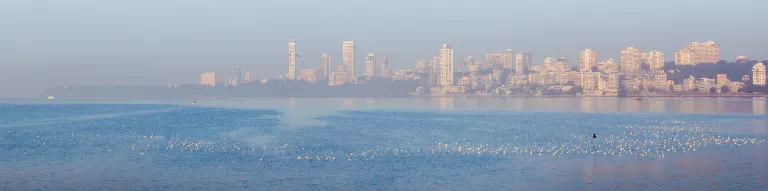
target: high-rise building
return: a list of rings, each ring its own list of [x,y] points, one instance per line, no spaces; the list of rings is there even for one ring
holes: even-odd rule
[[[440,78],[441,66],[440,57],[438,56],[434,56],[428,60],[428,64],[430,71],[430,79],[431,85],[439,85],[440,83]]]
[[[253,81],[253,76],[251,72],[245,72],[244,74],[243,81],[240,83],[249,83]]]
[[[765,86],[766,84],[766,68],[764,64],[763,63],[759,63],[755,65],[754,64],[752,71],[752,75],[753,85],[761,86]]]
[[[444,44],[440,51],[440,86],[452,86],[454,83],[454,61],[453,50],[448,44]]]
[[[374,53],[369,53],[366,57],[366,66],[365,70],[364,75],[367,79],[372,79],[378,77],[377,74],[378,72],[377,67],[377,63],[376,54]]]
[[[200,83],[201,85],[214,86],[216,85],[216,79],[215,72],[205,72],[201,74],[201,78]]]
[[[342,62],[347,70],[346,72],[352,77],[356,77],[355,70],[355,46],[354,41],[345,41],[343,42],[342,57]]]
[[[686,46],[679,50],[675,54],[675,65],[694,65],[702,63],[717,63],[720,59],[720,46],[711,40],[706,42],[702,43],[695,41],[691,44]]]
[[[508,70],[508,71],[513,69],[515,68],[514,61],[515,57],[514,50],[512,49],[507,49],[502,53],[502,57],[503,69]]]
[[[288,47],[289,47],[288,52],[288,72],[286,78],[289,80],[295,80],[296,78],[296,57],[297,59],[296,50],[296,41],[294,40],[289,40]]]
[[[381,67],[380,71],[379,76],[384,77],[388,77],[389,75],[388,61],[387,57],[382,57],[381,60]]]
[[[585,72],[591,72],[593,67],[597,67],[597,58],[596,51],[595,51],[591,49],[586,49],[580,52],[580,62],[579,60],[580,67],[580,71]]]
[[[641,56],[641,50],[635,47],[626,47],[620,49],[620,71],[628,73],[640,71],[642,63]]]
[[[235,83],[238,84],[242,83],[244,82],[243,77],[243,75],[241,67],[237,66],[239,67],[236,67],[236,78]]]
[[[532,55],[531,53],[517,53],[516,58],[516,64],[515,66],[516,74],[521,75],[526,74],[527,72],[527,67],[529,67],[531,65],[532,61],[531,59]]]
[[[331,56],[326,53],[323,53],[321,57],[321,68],[320,66],[321,72],[321,79],[328,79],[332,70],[331,69]]]
[[[664,54],[661,52],[657,50],[651,50],[653,51],[647,53],[648,56],[647,61],[648,62],[650,71],[655,71],[660,69],[664,67]]]

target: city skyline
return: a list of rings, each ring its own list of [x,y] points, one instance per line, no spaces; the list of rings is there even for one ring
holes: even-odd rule
[[[587,3],[561,0],[541,1],[502,1],[444,2],[437,5],[429,1],[408,1],[398,0],[379,2],[333,1],[292,3],[279,1],[230,1],[210,5],[177,1],[138,1],[106,3],[86,0],[74,0],[65,2],[49,2],[43,7],[39,2],[21,1],[3,2],[0,8],[0,25],[6,26],[0,38],[0,86],[3,96],[35,95],[47,87],[71,85],[142,85],[194,83],[201,71],[218,71],[220,76],[232,76],[232,68],[239,66],[259,78],[273,77],[286,72],[285,39],[295,39],[298,43],[296,68],[318,67],[317,56],[326,53],[334,57],[333,67],[342,59],[339,44],[346,40],[354,40],[358,70],[367,53],[372,52],[388,57],[389,68],[396,69],[410,67],[417,61],[436,54],[433,47],[448,43],[455,48],[455,59],[462,60],[468,56],[482,59],[485,54],[511,48],[518,52],[532,53],[532,65],[538,65],[547,57],[566,57],[575,65],[580,50],[591,48],[598,52],[598,60],[619,59],[618,49],[631,46],[646,50],[657,49],[665,54],[665,60],[672,60],[676,51],[695,40],[714,40],[722,45],[721,59],[732,60],[737,56],[746,56],[750,59],[766,59],[768,54],[762,46],[768,42],[762,33],[766,27],[754,24],[766,20],[767,15],[759,14],[768,2],[754,1],[706,2],[692,3],[658,0],[619,2],[598,0]],[[469,14],[451,14],[454,19],[448,20],[433,15],[460,12]],[[517,11],[509,11],[511,7],[526,7]],[[627,15],[626,6],[634,7]],[[24,84],[15,83],[24,78]]]

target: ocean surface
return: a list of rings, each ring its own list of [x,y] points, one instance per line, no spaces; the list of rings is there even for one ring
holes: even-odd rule
[[[197,100],[198,104],[190,105],[185,101],[134,102],[0,102],[0,190],[768,190],[768,119],[766,99],[725,98],[652,98],[641,100],[613,98],[540,98],[494,99],[446,98],[416,99],[274,98],[270,99]]]

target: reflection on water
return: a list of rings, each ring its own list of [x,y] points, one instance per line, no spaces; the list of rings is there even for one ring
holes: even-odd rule
[[[766,114],[766,99],[730,98],[651,98],[636,100],[631,98],[592,97],[572,98],[529,98],[487,99],[442,97],[439,98],[359,98],[291,98],[283,99],[279,98],[267,99],[239,100],[212,100],[200,101],[197,106],[262,109],[295,107],[300,108],[318,108],[327,109],[331,111],[366,109],[431,110],[453,110],[462,111],[485,110],[530,111],[536,111],[602,113],[619,112],[684,113],[692,114],[717,113],[730,114],[734,113],[764,115]],[[288,103],[283,105],[279,103]]]

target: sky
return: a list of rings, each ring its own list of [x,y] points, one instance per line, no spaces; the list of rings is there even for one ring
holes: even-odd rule
[[[297,67],[319,67],[323,52],[331,55],[334,69],[340,61],[342,41],[354,39],[356,46],[356,69],[362,73],[366,54],[372,52],[388,58],[391,69],[411,69],[418,60],[439,54],[438,49],[446,42],[454,49],[455,64],[463,63],[465,56],[484,57],[485,53],[502,51],[508,48],[533,54],[534,65],[543,63],[544,57],[567,57],[573,66],[578,63],[579,51],[588,48],[596,49],[599,60],[618,57],[620,47],[633,46],[646,50],[657,49],[665,53],[667,61],[674,60],[674,51],[694,41],[715,40],[721,47],[721,59],[733,60],[740,55],[759,60],[768,59],[768,11],[768,1],[760,0],[535,0],[312,0],[235,0],[213,1],[191,0],[129,0],[115,1],[93,0],[1,0],[0,5],[0,96],[37,96],[48,87],[71,85],[158,85],[199,83],[200,72],[215,71],[219,81],[234,76],[237,65],[261,78],[271,78],[287,72],[287,43],[289,39],[297,40]]]

